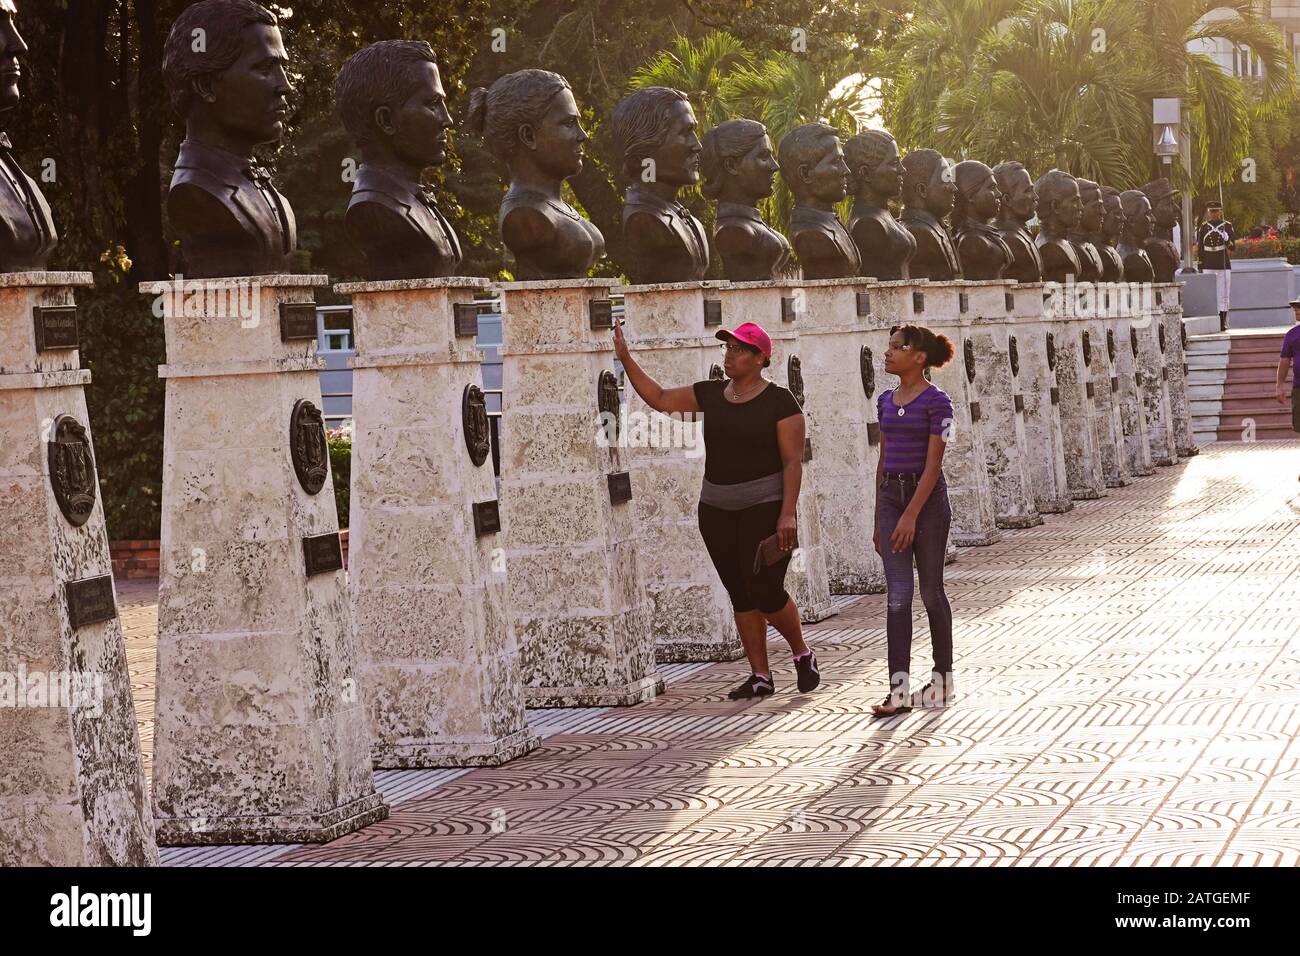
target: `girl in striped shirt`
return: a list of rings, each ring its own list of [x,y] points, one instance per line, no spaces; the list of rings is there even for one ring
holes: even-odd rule
[[[951,513],[942,467],[945,444],[951,433],[954,411],[948,395],[925,378],[926,369],[945,365],[955,353],[951,340],[921,326],[907,325],[891,329],[891,339],[884,355],[884,370],[899,377],[899,385],[880,394],[877,401],[882,447],[877,472],[875,546],[884,563],[887,583],[887,639],[891,690],[882,703],[872,707],[874,717],[889,717],[927,703],[944,704],[953,698],[952,667],[952,612],[943,587],[943,570]],[[912,630],[913,571],[914,564],[929,622],[934,657],[932,679],[917,695],[910,694],[909,677]]]

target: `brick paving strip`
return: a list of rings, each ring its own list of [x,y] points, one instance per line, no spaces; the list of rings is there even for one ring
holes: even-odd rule
[[[958,702],[877,722],[868,713],[885,690],[884,595],[844,598],[840,615],[807,630],[826,677],[818,692],[799,696],[788,656],[773,652],[778,694],[758,702],[729,702],[724,695],[747,672],[744,663],[667,666],[668,694],[636,708],[529,712],[544,742],[537,751],[504,767],[469,771],[381,771],[376,778],[394,808],[390,819],[324,846],[183,848],[162,851],[167,865],[489,864],[760,865],[1297,865],[1300,852],[1300,440],[1210,445],[1197,457],[1025,531],[1008,532],[998,545],[964,551],[946,576],[954,609]],[[154,596],[150,583],[129,581],[118,592],[147,761],[152,753]],[[918,599],[913,674],[928,672],[928,633]]]

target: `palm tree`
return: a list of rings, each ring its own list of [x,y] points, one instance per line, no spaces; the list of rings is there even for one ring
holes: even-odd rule
[[[671,48],[635,72],[629,81],[633,90],[649,86],[664,86],[684,91],[689,95],[698,120],[704,129],[733,117],[733,113],[724,101],[723,88],[733,73],[753,66],[753,57],[740,40],[725,31],[713,31],[696,43],[684,36],[678,36]]]
[[[1293,64],[1281,32],[1260,15],[1258,0],[1131,0],[1141,17],[1142,35],[1148,47],[1151,96],[1181,96],[1188,108],[1193,147],[1194,185],[1204,188],[1239,174],[1241,160],[1249,154],[1252,111],[1263,117],[1279,116],[1294,93],[1295,81]],[[1189,48],[1223,40],[1257,57],[1263,66],[1262,79],[1247,81],[1227,74],[1209,54]]]
[[[1134,142],[1133,129],[1149,130],[1138,34],[1139,24],[1130,0],[1030,0],[986,37],[966,70],[966,79],[939,97],[934,145],[953,156],[967,156],[991,163],[1006,159],[1020,159],[1037,175],[1054,166],[1084,177],[1116,185],[1135,185],[1143,180],[1150,142]]]

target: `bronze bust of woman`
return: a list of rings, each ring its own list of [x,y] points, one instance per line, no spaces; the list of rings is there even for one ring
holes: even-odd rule
[[[850,186],[854,199],[847,227],[858,249],[861,264],[858,272],[882,280],[909,279],[909,262],[916,251],[916,240],[908,229],[899,224],[888,208],[888,201],[902,193],[904,171],[898,146],[893,136],[884,130],[866,130],[848,139],[844,145],[845,159],[850,171]]]
[[[993,280],[1002,278],[1005,271],[1013,262],[1013,253],[994,223],[1001,209],[1002,200],[993,172],[986,164],[972,159],[957,164],[954,173],[957,190],[952,220],[952,232],[964,278],[971,280]]]
[[[1119,195],[1125,220],[1124,230],[1116,250],[1123,262],[1125,280],[1131,282],[1154,282],[1154,268],[1145,247],[1152,236],[1154,221],[1150,200],[1142,190],[1126,190]]]
[[[498,220],[501,237],[516,259],[516,279],[528,280],[584,277],[606,249],[602,232],[561,198],[563,181],[581,172],[587,134],[581,127],[579,110],[567,80],[554,72],[528,68],[499,78],[489,89],[477,88],[470,95],[468,120],[471,128],[484,137],[493,154],[508,167],[511,184],[500,208]]]
[[[718,203],[713,239],[722,260],[724,275],[729,281],[757,281],[774,279],[782,274],[789,260],[791,249],[786,238],[763,221],[757,208],[758,202],[772,194],[778,166],[765,125],[747,118],[726,121],[711,129],[703,137],[701,162],[703,181],[701,189],[705,197]]]
[[[790,237],[805,279],[834,279],[857,275],[860,264],[858,250],[847,230],[836,214],[835,205],[846,196],[849,175],[837,131],[826,124],[810,123],[797,127],[786,134],[779,145],[779,161],[783,180],[793,196],[794,207],[791,214]]]
[[[628,277],[633,284],[684,282],[703,279],[709,263],[709,249],[703,225],[677,198],[678,191],[699,182],[701,147],[694,113],[686,93],[665,87],[645,87],[619,101],[610,122],[616,152],[622,159],[624,174],[631,183],[626,190],[622,218],[623,235],[628,247]]]
[[[1110,186],[1102,186],[1104,213],[1101,230],[1093,240],[1103,262],[1102,280],[1109,282],[1124,281],[1124,263],[1116,249],[1116,244],[1120,241],[1125,225],[1125,218],[1120,197],[1120,190]]]
[[[56,246],[58,237],[48,205],[36,182],[20,168],[6,134],[0,133],[0,272],[43,271],[49,255]],[[0,80],[0,112],[8,112],[19,104],[19,61],[28,49],[13,20],[17,11],[12,0],[0,0],[0,56],[11,68]]]

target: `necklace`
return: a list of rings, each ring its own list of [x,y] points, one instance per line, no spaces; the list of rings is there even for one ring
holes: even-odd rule
[[[732,382],[729,386],[732,391],[732,396],[731,400],[734,402],[741,401],[743,396],[747,396],[754,393],[766,383],[760,377],[760,381],[752,388],[743,393],[737,392]]]

